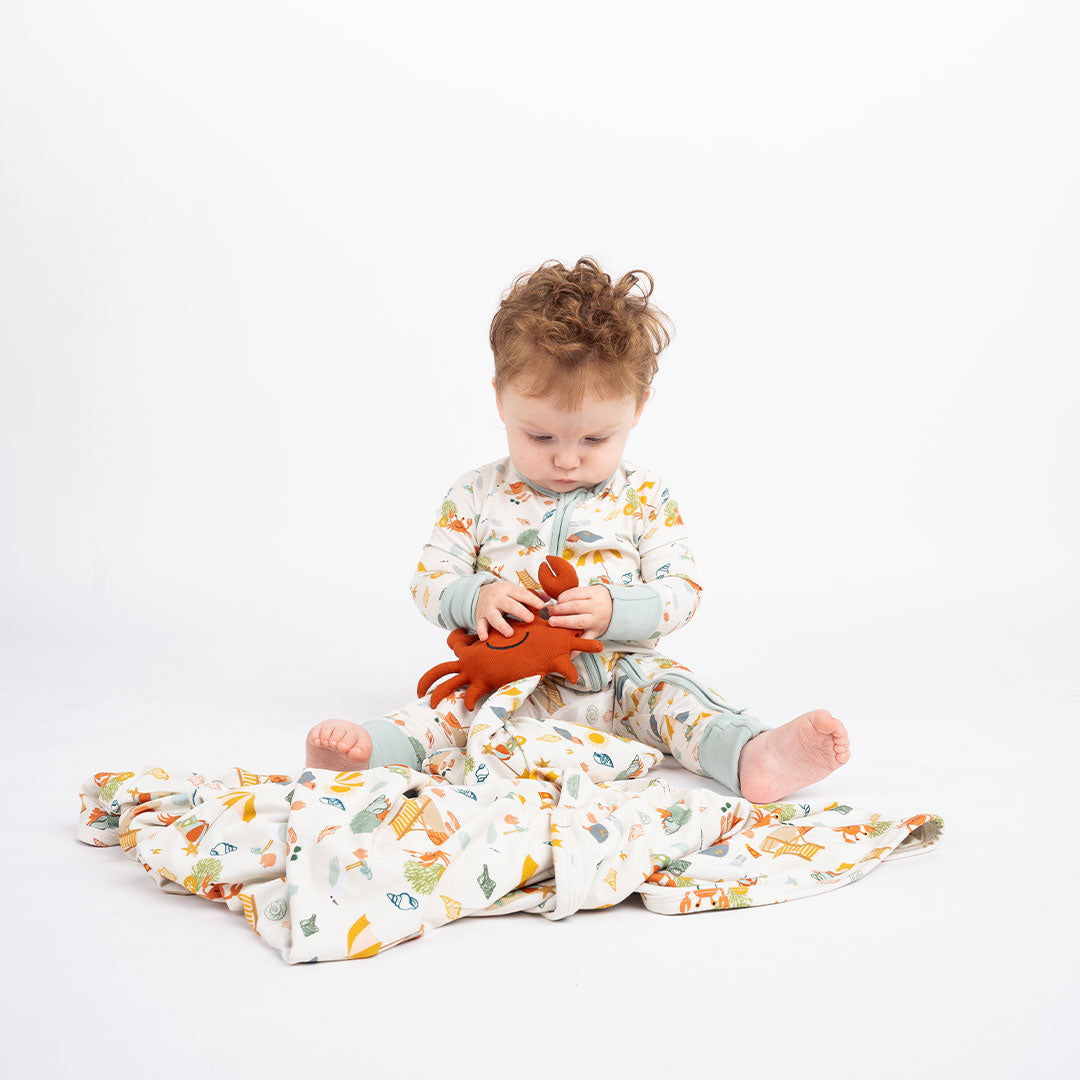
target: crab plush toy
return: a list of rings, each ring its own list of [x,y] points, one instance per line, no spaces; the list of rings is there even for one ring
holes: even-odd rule
[[[432,690],[430,705],[433,709],[448,695],[463,686],[468,686],[464,700],[465,708],[471,712],[480,697],[516,680],[533,675],[557,673],[574,682],[578,681],[578,673],[570,659],[571,651],[600,652],[604,647],[599,640],[581,638],[582,630],[550,626],[547,609],[536,612],[533,622],[514,623],[514,632],[510,637],[490,632],[486,642],[460,628],[452,630],[446,641],[459,659],[433,667],[421,677],[417,690],[418,697],[423,697],[436,680],[446,675],[453,675]],[[579,584],[577,574],[570,563],[558,556],[548,556],[538,569],[538,578],[542,589],[553,599]]]

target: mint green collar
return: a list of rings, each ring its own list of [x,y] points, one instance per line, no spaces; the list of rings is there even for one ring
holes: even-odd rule
[[[582,490],[581,488],[570,489],[566,491],[558,492],[547,489],[518,472],[518,473],[528,485],[539,493],[552,497],[558,498]],[[589,490],[591,494],[598,495],[610,484],[616,474],[614,471],[606,480],[600,482]]]

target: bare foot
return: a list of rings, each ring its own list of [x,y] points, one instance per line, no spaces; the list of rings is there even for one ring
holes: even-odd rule
[[[371,757],[372,745],[370,735],[360,724],[331,718],[313,727],[307,736],[306,765],[311,768],[330,769],[338,771],[363,770]]]
[[[818,709],[802,715],[778,728],[766,730],[749,740],[744,746],[739,759],[739,781],[743,797],[754,803],[770,803],[821,779],[850,759],[850,745],[845,726],[825,709]]]

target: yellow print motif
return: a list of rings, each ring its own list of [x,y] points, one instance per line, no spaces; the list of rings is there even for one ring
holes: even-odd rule
[[[244,822],[251,821],[255,816],[255,799],[252,793],[237,792],[217,797],[222,802],[229,808],[236,809],[238,804],[242,804],[241,817]]]
[[[590,564],[599,564],[605,571],[604,556],[611,556],[618,560],[621,553],[616,549],[611,548],[605,549],[598,549],[586,552],[580,556],[576,556],[572,548],[565,548],[562,557],[568,561],[577,568],[583,568]]]

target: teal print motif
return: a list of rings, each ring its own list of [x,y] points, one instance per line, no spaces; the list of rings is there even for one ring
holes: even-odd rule
[[[599,843],[605,842],[609,834],[607,827],[601,823],[595,821],[591,824],[582,827]],[[591,813],[589,816],[592,817]]]
[[[364,809],[356,814],[350,823],[350,830],[355,834],[373,832],[381,822],[381,815],[385,814],[389,807],[389,803],[385,796],[379,796]]]
[[[489,874],[488,869],[486,862],[483,866],[482,874],[476,879],[487,900],[490,900],[496,884]]]
[[[543,542],[540,538],[539,531],[535,528],[525,530],[516,538],[516,542],[525,549],[519,554],[529,554],[535,551],[539,550],[545,546]]]
[[[279,896],[264,907],[264,917],[271,921],[280,921],[284,919],[288,910],[288,901]]]
[[[301,920],[300,925],[303,933],[305,937],[309,937],[318,932],[319,928],[316,924],[317,914],[312,914],[307,920]]]
[[[691,810],[677,804],[673,804],[666,808],[670,812],[664,822],[664,830],[666,834],[670,835],[678,831],[691,818]]]

